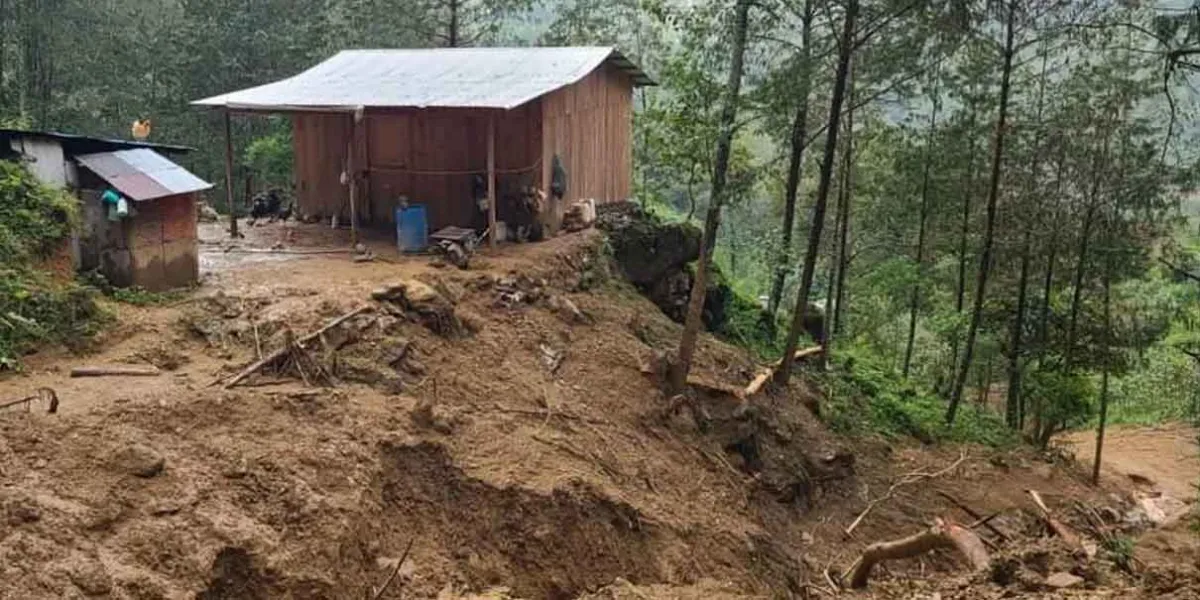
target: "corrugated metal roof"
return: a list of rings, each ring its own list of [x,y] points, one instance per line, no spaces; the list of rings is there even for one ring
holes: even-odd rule
[[[149,200],[210,189],[212,185],[204,181],[152,150],[143,148],[91,154],[76,157],[77,161],[113,186],[116,190],[135,201]]]
[[[560,88],[578,81],[606,62],[628,74],[636,85],[654,85],[654,81],[618,51],[610,47],[527,47],[523,48],[459,48],[343,51],[306,71],[285,80],[197,101],[192,104],[252,110],[301,110],[310,109],[354,110],[359,107],[434,107],[511,109]]]
[[[132,148],[148,148],[171,153],[187,153],[195,149],[187,146],[108,138],[62,133],[64,132],[31,130],[7,128],[0,128],[0,137],[34,137],[52,139],[81,149],[85,152],[89,151],[94,152],[98,150],[114,150]]]

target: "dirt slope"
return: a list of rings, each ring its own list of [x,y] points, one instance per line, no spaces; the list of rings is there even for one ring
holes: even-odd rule
[[[833,437],[804,406],[818,397],[799,380],[787,392],[761,398],[746,412],[727,394],[702,394],[676,411],[643,368],[677,339],[678,328],[629,287],[608,277],[592,233],[502,250],[466,272],[438,269],[416,259],[356,264],[343,255],[315,255],[275,261],[233,261],[185,303],[148,309],[122,308],[121,322],[96,355],[80,359],[53,352],[30,358],[27,374],[0,382],[0,397],[20,396],[41,385],[56,388],[63,402],[60,415],[13,411],[0,414],[0,598],[363,598],[384,580],[411,540],[413,551],[384,597],[495,598],[687,598],[804,597],[824,585],[826,566],[839,571],[869,541],[912,533],[939,515],[970,522],[937,492],[944,492],[984,513],[1007,511],[994,522],[1012,532],[1029,527],[1027,488],[1041,489],[1056,510],[1076,499],[1119,506],[1109,493],[1083,485],[1073,466],[1050,464],[1031,454],[998,454],[976,448],[932,448]],[[212,384],[280,345],[288,328],[298,335],[360,305],[370,310],[330,333],[320,357],[341,382],[333,388],[306,388],[299,380],[260,376],[229,390]],[[756,367],[744,352],[707,338],[699,352],[696,375],[718,386],[743,386]],[[960,568],[952,556],[940,554],[888,566],[877,592],[891,595],[889,581],[950,581]],[[151,379],[68,380],[70,365],[127,362],[160,364],[168,373]],[[881,501],[848,540],[842,530],[905,473],[942,470],[966,454],[959,466]],[[399,282],[411,285],[400,301],[370,299],[374,289]],[[412,300],[415,280],[435,291],[436,299],[420,305]],[[432,305],[454,307],[445,314],[426,311]]]

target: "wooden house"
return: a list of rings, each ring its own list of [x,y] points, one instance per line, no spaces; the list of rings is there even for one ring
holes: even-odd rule
[[[194,104],[224,110],[227,121],[231,113],[291,115],[293,129],[295,193],[300,214],[358,224],[391,225],[398,199],[427,206],[431,227],[495,225],[495,198],[530,186],[548,192],[556,160],[566,175],[566,193],[550,199],[542,219],[554,229],[566,204],[589,197],[601,203],[629,198],[632,180],[632,92],[636,86],[653,85],[653,81],[619,52],[608,47],[540,48],[534,47],[345,51],[289,79],[202,100]],[[489,215],[481,213],[477,199],[488,197]]]
[[[71,241],[72,262],[78,271],[98,271],[112,284],[120,287],[137,286],[154,292],[191,285],[198,280],[197,194],[212,187],[159,153],[185,153],[191,148],[49,132],[3,129],[0,133],[0,159],[23,160],[35,177],[45,184],[70,190],[81,200],[82,223]],[[125,198],[129,209],[124,217],[112,218],[100,196],[110,189]]]

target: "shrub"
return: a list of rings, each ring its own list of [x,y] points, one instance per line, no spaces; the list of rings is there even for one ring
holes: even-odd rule
[[[845,349],[835,355],[837,369],[826,377],[826,405],[829,423],[835,429],[849,434],[878,433],[888,437],[913,437],[925,443],[935,443],[945,441],[979,443],[995,447],[1011,445],[1017,441],[1015,433],[1006,427],[1001,417],[986,407],[965,404],[953,425],[945,425],[946,402],[933,391],[910,380],[905,380],[897,370],[866,349],[859,347]]]
[[[1096,393],[1092,378],[1085,372],[1067,370],[1061,367],[1039,364],[1031,367],[1024,383],[1029,413],[1034,418],[1034,440],[1045,449],[1053,435],[1072,427],[1086,423],[1095,411],[1094,400]]]
[[[78,204],[67,192],[42,185],[19,163],[0,161],[0,370],[18,368],[21,355],[44,343],[61,343],[72,347],[93,335],[105,319],[105,313],[95,302],[97,290],[72,280],[60,281],[35,267],[38,262],[62,247],[78,220]]]

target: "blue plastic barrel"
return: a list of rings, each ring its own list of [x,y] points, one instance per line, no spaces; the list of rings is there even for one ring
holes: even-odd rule
[[[398,247],[401,252],[422,252],[428,245],[428,236],[426,207],[421,204],[411,204],[406,207],[397,207],[395,211],[395,219],[397,231],[397,239]]]

